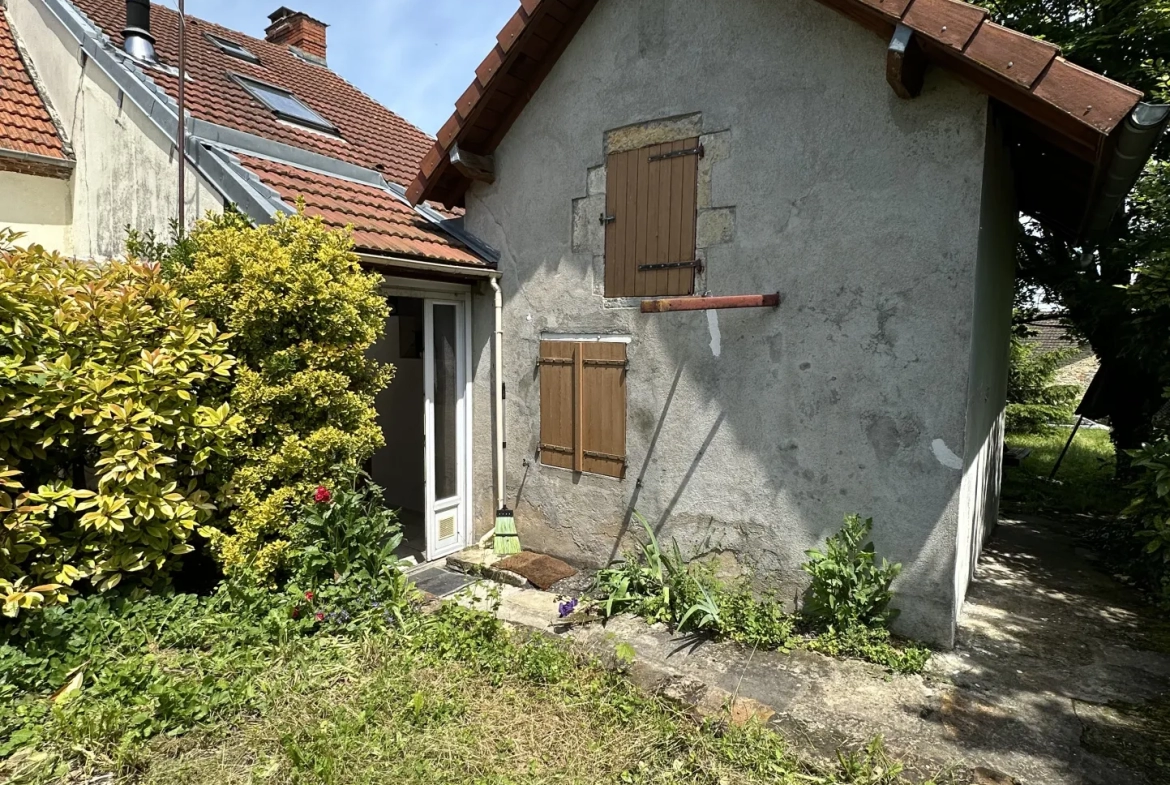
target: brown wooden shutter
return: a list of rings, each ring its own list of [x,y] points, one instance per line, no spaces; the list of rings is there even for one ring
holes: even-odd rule
[[[626,460],[626,345],[621,343],[542,341],[540,349],[540,374],[541,415],[540,446],[542,464],[619,478],[624,475]]]
[[[695,261],[697,173],[699,139],[692,138],[609,155],[607,163],[607,217],[605,247],[605,293],[610,297],[693,294],[695,267],[675,266],[654,270],[638,269],[650,265],[676,265]]]

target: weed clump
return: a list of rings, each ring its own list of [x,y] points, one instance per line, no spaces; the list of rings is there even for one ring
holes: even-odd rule
[[[895,642],[888,628],[898,612],[891,607],[891,586],[902,566],[877,559],[872,541],[867,541],[873,521],[856,515],[846,516],[844,528],[827,540],[825,551],[810,550],[803,568],[813,579],[801,615],[788,613],[777,596],[756,596],[746,581],[731,586],[719,580],[705,564],[686,562],[675,543],[666,551],[643,516],[636,514],[646,536],[637,551],[615,566],[597,572],[590,609],[605,619],[619,613],[632,613],[652,622],[666,623],[681,632],[702,633],[756,647],[781,650],[802,647],[834,656],[858,657],[899,673],[919,673],[929,658],[928,648]]]

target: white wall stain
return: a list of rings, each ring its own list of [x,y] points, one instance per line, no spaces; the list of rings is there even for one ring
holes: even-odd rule
[[[963,466],[963,460],[951,450],[942,439],[935,439],[932,443],[932,451],[937,460],[943,465],[954,470],[962,470]]]
[[[718,321],[718,312],[714,310],[707,310],[707,320],[711,338],[710,343],[710,347],[714,357],[719,358],[721,351],[721,336]]]

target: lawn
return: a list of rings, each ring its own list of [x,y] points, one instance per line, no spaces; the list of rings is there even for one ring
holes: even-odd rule
[[[263,634],[265,626],[190,598],[156,599],[145,614],[139,605],[89,612],[100,624],[67,619],[72,610],[59,613],[53,624],[66,630],[57,651],[31,650],[24,661],[12,647],[0,647],[0,755],[6,740],[15,754],[0,764],[0,780],[28,785],[75,782],[231,785],[235,783],[788,783],[894,783],[898,770],[880,751],[860,752],[828,771],[810,768],[780,736],[760,726],[726,727],[719,723],[698,724],[666,702],[640,693],[620,675],[580,659],[558,643],[514,634],[488,615],[450,605],[433,614],[410,613],[403,623],[376,624],[363,632],[364,621],[307,635]],[[81,656],[88,657],[79,688],[52,702],[43,675],[67,669]]]
[[[1003,477],[1003,501],[1006,509],[1024,512],[1061,513],[1111,518],[1123,509],[1129,500],[1125,489],[1114,480],[1115,453],[1108,431],[1082,429],[1078,432],[1053,481],[1049,482],[1048,477],[1069,436],[1068,429],[1058,429],[1042,434],[1008,434],[1006,441],[1009,447],[1027,447],[1033,450],[1020,467],[1005,467]]]

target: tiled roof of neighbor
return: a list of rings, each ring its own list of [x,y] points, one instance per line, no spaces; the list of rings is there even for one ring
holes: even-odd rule
[[[1110,136],[1138,104],[1142,93],[1066,61],[1055,46],[988,21],[985,9],[959,0],[818,0],[889,40],[899,23],[910,28],[927,62],[949,69],[1018,114],[1029,146],[1022,153],[1034,157],[1052,151],[1047,163],[1023,177],[1044,181],[1021,192],[1022,206],[1073,235],[1083,229],[1085,206],[1094,196],[1101,165],[1110,157]],[[491,154],[595,6],[597,0],[520,0],[521,6],[498,35],[497,43],[477,70],[469,89],[456,101],[455,112],[438,133],[407,193],[412,202],[433,200],[459,206],[470,181],[451,164],[450,153],[455,145],[472,154]]]
[[[1092,349],[1086,345],[1082,345],[1076,338],[1071,335],[1067,327],[1055,320],[1037,321],[1026,324],[1029,332],[1024,341],[1043,354],[1058,351],[1074,350],[1062,365],[1066,365],[1093,354]]]
[[[400,187],[409,184],[433,139],[357,89],[325,66],[309,62],[294,54],[288,45],[270,43],[188,15],[186,22],[186,110],[195,118],[371,170]],[[309,171],[293,165],[240,155],[241,162],[290,207],[303,196],[308,213],[322,216],[333,226],[354,225],[354,244],[361,251],[483,267],[486,263],[459,241],[422,216],[385,188]],[[231,75],[236,75],[285,89],[338,129],[338,135],[305,128],[278,118],[275,112],[252,97]],[[116,47],[121,48],[126,17],[126,0],[70,0]],[[160,63],[173,69],[178,65],[178,15],[173,9],[151,3],[151,31]],[[139,69],[177,102],[178,78],[158,68]],[[228,54],[206,37],[210,35],[240,45],[260,60],[257,64]]]
[[[0,155],[6,150],[58,159],[66,161],[68,157],[61,137],[19,53],[8,19],[0,6]]]
[[[306,214],[322,217],[328,225],[337,227],[352,226],[354,243],[358,248],[394,255],[408,255],[441,262],[485,266],[483,260],[418,214],[401,198],[382,188],[313,172],[274,161],[238,154],[239,161],[266,186],[279,194],[285,203],[292,205],[303,197]]]
[[[309,150],[382,172],[391,181],[405,185],[414,177],[419,161],[434,141],[426,134],[390,111],[327,68],[304,61],[290,52],[289,46],[273,44],[188,15],[187,20],[187,110],[196,118]],[[338,128],[341,139],[283,122],[228,76],[232,73],[266,82],[288,90]],[[72,0],[73,4],[108,36],[115,46],[122,47],[126,10],[125,0]],[[178,15],[171,8],[151,3],[151,31],[160,61],[170,67],[178,64]],[[240,44],[260,58],[259,65],[228,55],[205,37],[206,33]],[[177,78],[153,69],[146,73],[173,98],[177,98]],[[260,11],[257,3],[246,4]]]

